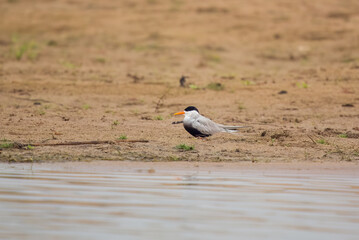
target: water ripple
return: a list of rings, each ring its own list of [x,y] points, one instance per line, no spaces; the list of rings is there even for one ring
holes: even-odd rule
[[[359,234],[359,180],[343,176],[287,175],[250,174],[240,175],[233,172],[221,172],[217,173],[201,172],[190,174],[184,171],[171,171],[151,174],[132,170],[113,172],[73,172],[46,170],[19,169],[3,166],[0,170],[0,239],[7,239],[148,239],[239,239],[287,239],[356,239]]]

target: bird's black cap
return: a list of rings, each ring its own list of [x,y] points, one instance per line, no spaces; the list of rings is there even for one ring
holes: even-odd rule
[[[196,107],[192,106],[189,106],[184,110],[188,112],[189,111],[197,111],[199,113],[198,109]]]

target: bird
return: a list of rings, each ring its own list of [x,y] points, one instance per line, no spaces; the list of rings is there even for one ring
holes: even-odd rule
[[[183,74],[179,81],[180,83],[180,87],[186,87],[186,79],[190,77],[186,76],[183,76]]]
[[[208,137],[216,133],[224,132],[229,133],[235,133],[240,128],[245,128],[248,126],[229,126],[216,123],[209,119],[201,115],[196,107],[192,106],[188,106],[184,111],[174,113],[174,115],[185,115],[183,123],[185,130],[193,136],[197,138],[203,138]]]

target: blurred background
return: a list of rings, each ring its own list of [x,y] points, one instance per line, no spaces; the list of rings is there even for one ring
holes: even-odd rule
[[[220,1],[150,0],[116,1],[112,0],[97,1],[85,0],[62,1],[30,0],[2,0],[0,8],[0,28],[1,32],[0,43],[2,71],[5,63],[37,62],[30,67],[38,78],[51,76],[69,81],[71,77],[59,72],[64,69],[81,72],[81,80],[112,81],[125,81],[127,73],[144,75],[148,81],[165,82],[182,74],[187,74],[201,81],[211,79],[214,74],[223,75],[237,75],[288,72],[288,69],[297,69],[301,66],[313,67],[324,66],[331,64],[346,64],[358,61],[359,37],[359,2],[354,0],[344,0],[292,1],[286,0]],[[20,66],[25,71],[30,66]],[[11,68],[5,67],[8,72],[13,73]]]

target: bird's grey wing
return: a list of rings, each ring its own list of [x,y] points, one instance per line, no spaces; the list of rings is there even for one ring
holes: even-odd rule
[[[200,116],[200,117],[196,119],[197,120],[193,122],[193,127],[195,128],[202,133],[211,135],[215,133],[222,132],[223,130],[222,128],[218,126],[218,124],[207,118],[202,116]]]

